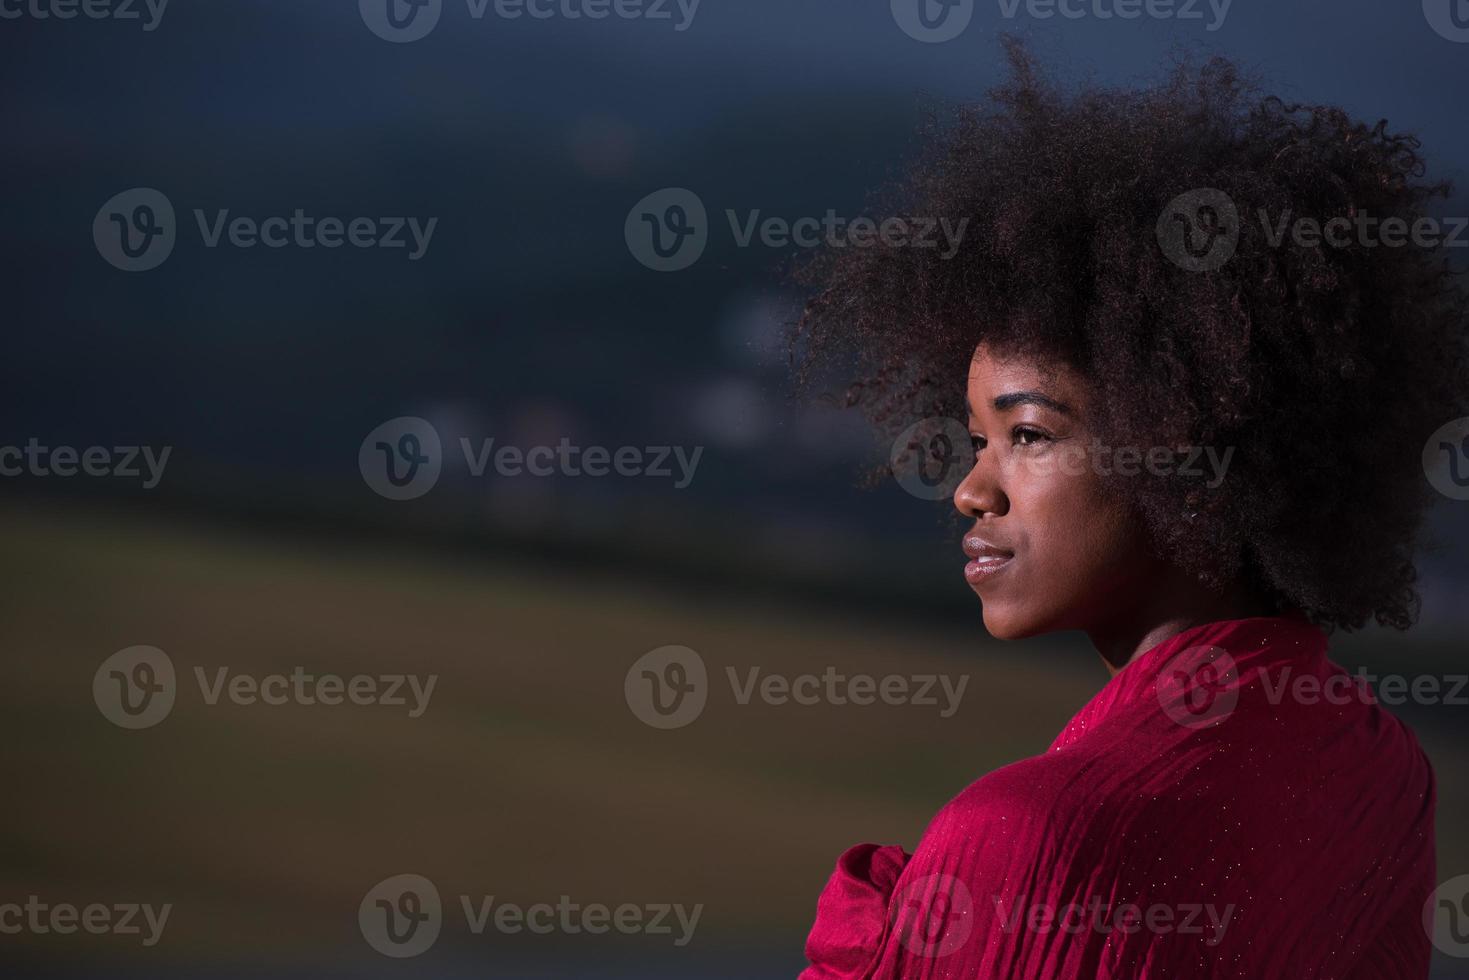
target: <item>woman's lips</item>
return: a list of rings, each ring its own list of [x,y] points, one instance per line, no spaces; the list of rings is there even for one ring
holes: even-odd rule
[[[964,539],[963,550],[970,560],[965,566],[964,573],[967,581],[973,585],[985,581],[1011,564],[1014,556],[1013,552],[995,546],[977,537],[969,536]]]
[[[965,566],[964,573],[967,581],[973,584],[977,584],[985,580],[1009,566],[1012,561],[1012,556],[993,556],[969,561]]]

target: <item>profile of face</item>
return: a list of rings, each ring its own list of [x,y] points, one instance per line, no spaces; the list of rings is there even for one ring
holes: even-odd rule
[[[997,358],[981,344],[971,362],[967,380],[968,426],[975,452],[975,464],[956,489],[953,502],[961,514],[975,522],[963,539],[966,579],[982,600],[985,628],[998,639],[1016,639],[1060,630],[1100,628],[1137,602],[1161,568],[1147,553],[1141,528],[1119,499],[1104,492],[1103,469],[1093,464],[1098,450],[1089,424],[1087,386],[1070,368],[1015,358]]]

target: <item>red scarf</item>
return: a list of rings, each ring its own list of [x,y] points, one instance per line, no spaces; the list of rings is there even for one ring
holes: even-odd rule
[[[897,846],[857,845],[843,854],[819,901],[802,980],[993,978],[1009,980],[1209,980],[1213,978],[1379,980],[1427,977],[1431,944],[1420,913],[1434,886],[1434,777],[1428,762],[1408,728],[1377,706],[1369,689],[1326,658],[1327,635],[1298,613],[1211,623],[1187,629],[1134,658],[1077,713],[1045,754],[1006,766],[972,784],[937,814],[912,856]]]

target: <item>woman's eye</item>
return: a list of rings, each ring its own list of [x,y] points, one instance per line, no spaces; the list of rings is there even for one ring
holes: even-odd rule
[[[971,434],[971,446],[973,451],[977,453],[985,447],[985,439],[983,436]]]
[[[1013,439],[1016,444],[1024,446],[1032,445],[1044,441],[1050,441],[1050,436],[1046,433],[1037,429],[1025,427],[1017,427],[1013,432]]]

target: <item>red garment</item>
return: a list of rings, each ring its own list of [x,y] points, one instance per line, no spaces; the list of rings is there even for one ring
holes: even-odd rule
[[[1046,754],[1005,766],[971,785],[936,815],[912,857],[899,847],[862,844],[845,851],[819,900],[802,980],[948,978],[1209,980],[1213,978],[1383,980],[1427,977],[1431,943],[1419,915],[1434,886],[1434,778],[1429,763],[1408,728],[1377,706],[1369,688],[1326,658],[1327,636],[1299,613],[1212,623],[1190,628],[1138,656],[1112,678],[1068,724]]]

